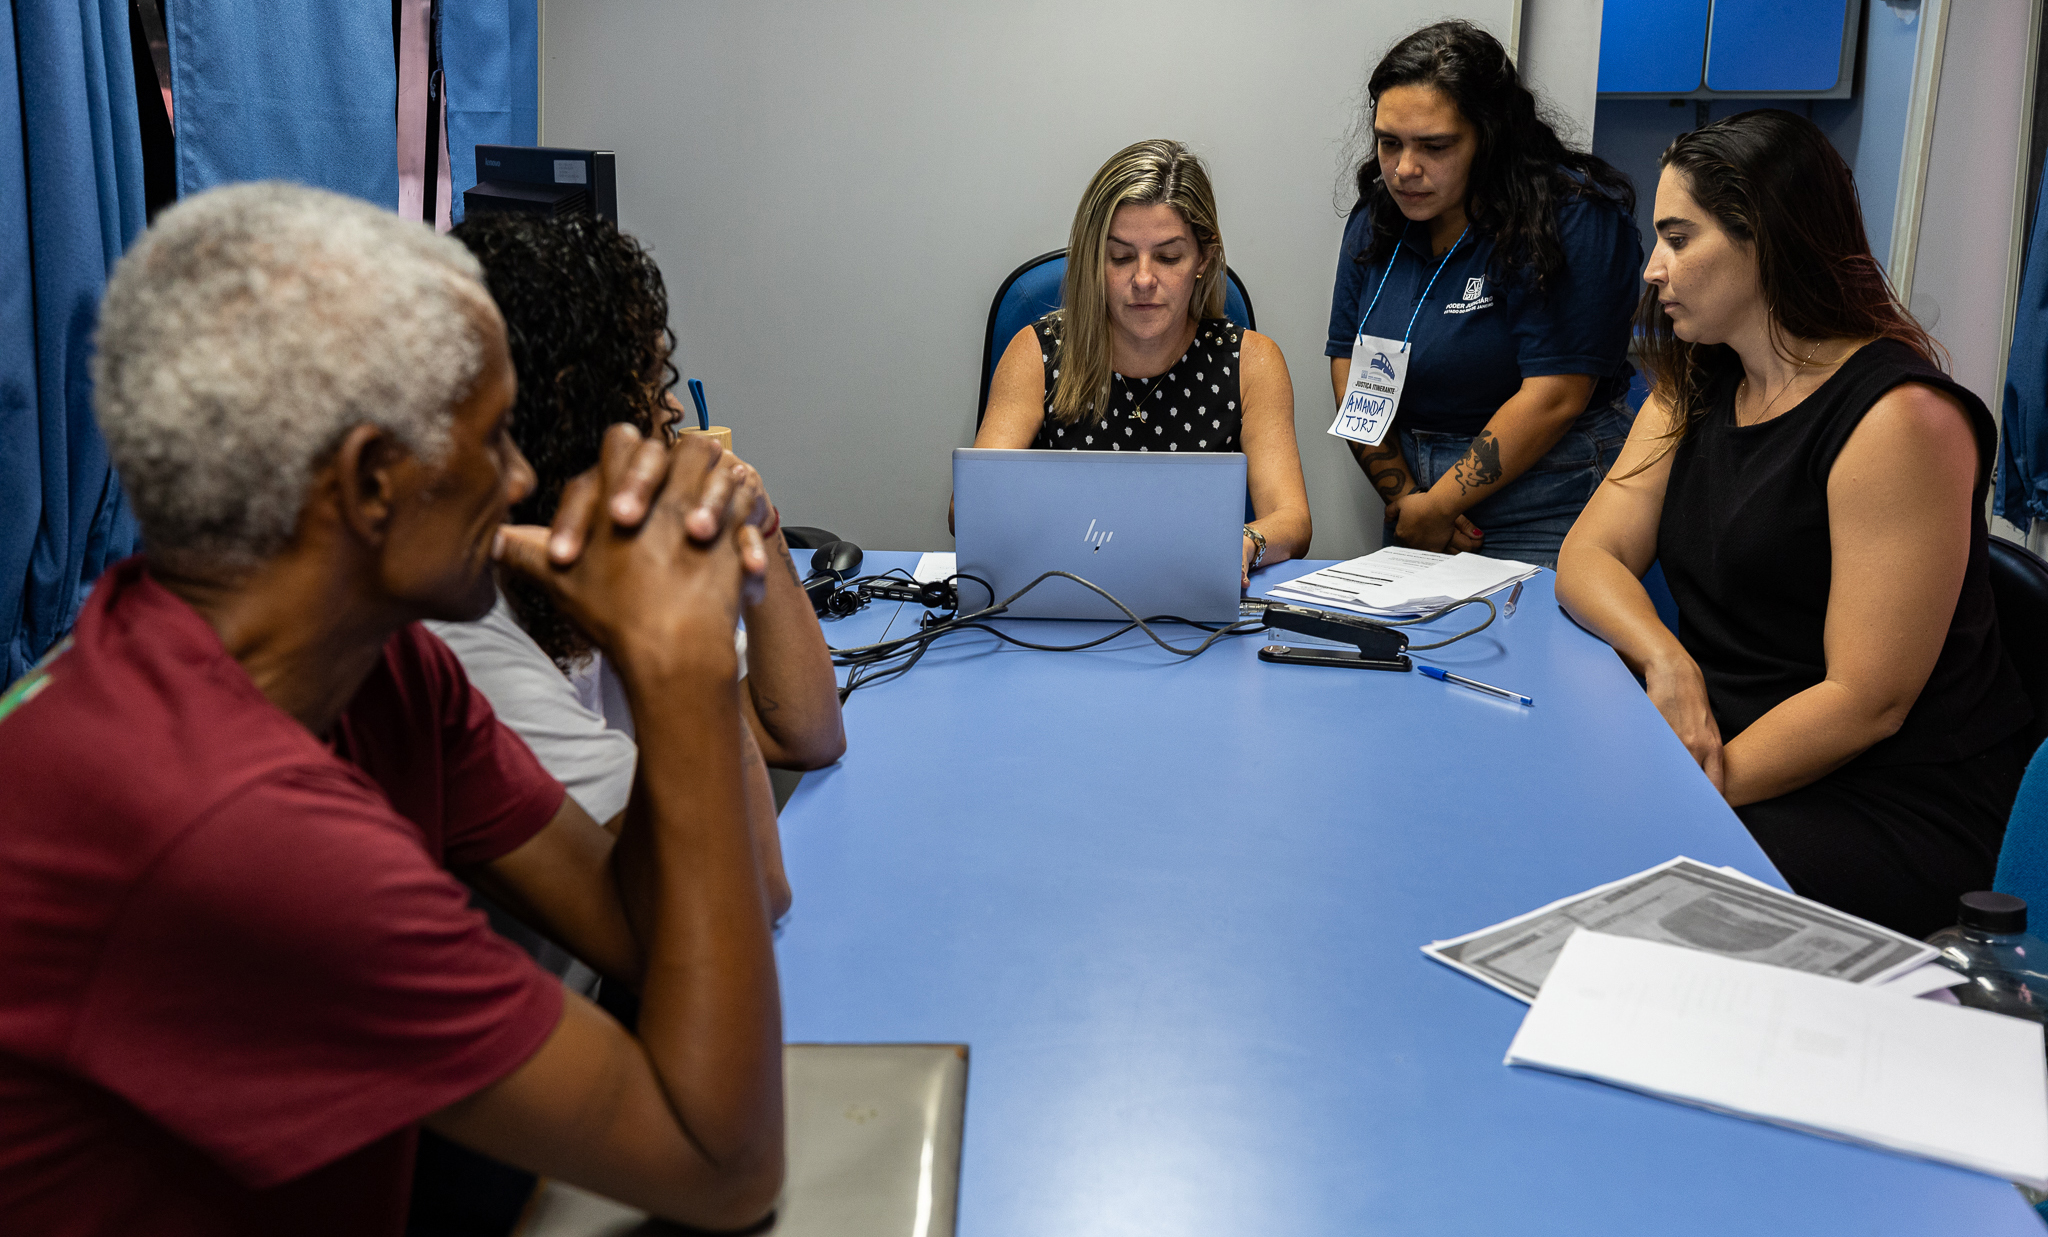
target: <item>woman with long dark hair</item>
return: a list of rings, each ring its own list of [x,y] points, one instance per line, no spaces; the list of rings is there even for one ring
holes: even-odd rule
[[[1665,152],[1655,205],[1656,239],[1638,319],[1655,385],[1617,465],[1572,531],[1559,561],[1559,600],[1642,677],[1651,700],[1795,891],[1918,937],[1952,921],[1958,895],[1990,886],[2004,826],[2028,755],[2019,737],[2031,711],[2001,643],[1989,581],[1984,503],[1996,433],[1984,402],[1941,372],[1939,347],[1897,302],[1867,243],[1850,169],[1811,121],[1784,111],[1759,109],[1680,135]],[[1654,559],[1661,563],[1681,613],[1678,634],[1663,627],[1639,581]]]
[[[1414,32],[1389,49],[1368,80],[1370,153],[1356,167],[1357,201],[1347,224],[1333,297],[1327,353],[1340,416],[1331,431],[1344,437],[1386,506],[1388,542],[1432,551],[1469,550],[1551,566],[1569,526],[1616,457],[1629,428],[1627,344],[1641,258],[1632,187],[1602,159],[1567,147],[1543,116],[1499,42],[1469,22],[1445,21]]]

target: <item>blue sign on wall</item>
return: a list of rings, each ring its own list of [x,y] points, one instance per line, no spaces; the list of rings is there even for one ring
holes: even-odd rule
[[[1701,88],[1709,17],[1709,0],[1659,0],[1655,3],[1608,3],[1603,8],[1598,81],[1598,92],[1689,94]]]
[[[1847,0],[1715,0],[1707,61],[1706,86],[1717,91],[1824,91],[1837,85],[1841,75],[1843,37],[1847,19]]]
[[[1773,97],[1808,96],[1847,97],[1851,83],[1844,74],[1853,54],[1858,13],[1853,0],[1616,0],[1603,6],[1598,88],[1601,95],[1650,95],[1705,97],[1724,92]]]

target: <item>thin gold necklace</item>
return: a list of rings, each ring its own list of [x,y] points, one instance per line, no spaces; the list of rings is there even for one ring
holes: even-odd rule
[[[1777,395],[1769,400],[1760,414],[1748,424],[1753,425],[1759,424],[1768,417],[1772,407],[1790,388],[1800,376],[1796,371],[1792,378],[1783,385]],[[1798,362],[1798,369],[1803,369],[1808,366],[1823,341],[1817,341],[1802,360]],[[1748,380],[1746,374],[1738,392],[1738,399],[1747,386]]]
[[[1179,364],[1186,359],[1195,341],[1192,339],[1179,358],[1173,362],[1153,380],[1151,386],[1126,415],[1142,423],[1149,424],[1148,417],[1144,410],[1151,399],[1163,386]],[[1117,376],[1123,378],[1125,382],[1133,384],[1146,380],[1118,373]],[[1196,329],[1196,339],[1200,334],[1200,325],[1198,321]]]

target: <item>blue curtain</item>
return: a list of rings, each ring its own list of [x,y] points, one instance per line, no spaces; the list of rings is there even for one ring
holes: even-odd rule
[[[0,28],[0,252],[0,639],[0,684],[16,678],[70,628],[89,585],[108,563],[132,551],[137,533],[92,414],[89,366],[97,305],[113,264],[145,224],[141,144],[125,0],[11,0],[12,21]]]
[[[441,0],[442,54],[447,93],[447,137],[454,220],[461,220],[461,193],[477,184],[474,149],[478,144],[533,145],[537,142],[538,96],[538,8],[535,0]]]
[[[89,365],[97,302],[113,264],[144,226],[144,179],[125,0],[10,0],[11,20],[0,27],[0,251],[0,660],[0,685],[17,677],[68,630],[92,581],[108,563],[132,551],[137,532],[92,416]],[[166,6],[177,126],[177,184],[181,195],[229,181],[281,177],[338,190],[388,206],[397,204],[396,78],[389,4],[280,5],[271,0],[177,0]],[[459,190],[473,184],[477,142],[533,143],[537,116],[537,6],[533,0],[446,0],[443,14],[452,171]]]
[[[279,4],[272,0],[175,0],[167,10],[177,128],[178,189],[181,195],[226,182],[277,177],[330,188],[394,208],[397,202],[396,83],[390,6],[383,4]],[[443,0],[441,11],[443,62],[448,94],[448,149],[457,218],[461,192],[475,184],[474,148],[478,143],[532,145],[536,139],[538,108],[538,7],[535,0]]]
[[[2003,395],[2002,426],[1994,511],[2024,531],[2035,519],[2048,518],[2048,210],[2038,201],[2019,297]]]
[[[181,197],[226,182],[281,178],[347,193],[395,210],[397,204],[396,81],[391,6],[386,3],[281,3],[276,0],[170,0],[167,18],[176,124],[177,184]]]

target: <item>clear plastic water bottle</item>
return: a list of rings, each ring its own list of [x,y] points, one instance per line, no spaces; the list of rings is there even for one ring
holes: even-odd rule
[[[1957,925],[1936,932],[1926,939],[1941,952],[1935,960],[1967,976],[1969,981],[1950,990],[1962,1005],[2048,1023],[2048,943],[2027,933],[2027,907],[2024,899],[1985,890],[1961,895]]]

